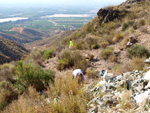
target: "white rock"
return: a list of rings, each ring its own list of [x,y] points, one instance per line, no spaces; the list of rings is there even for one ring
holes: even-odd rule
[[[150,69],[149,71],[145,73],[144,78],[146,80],[150,80]]]
[[[150,93],[150,89],[149,91],[146,91],[143,93],[135,96],[134,98],[136,102],[136,104],[140,106],[145,105],[147,99],[148,99]]]
[[[147,59],[143,62],[147,63],[150,63],[150,57],[149,59]]]

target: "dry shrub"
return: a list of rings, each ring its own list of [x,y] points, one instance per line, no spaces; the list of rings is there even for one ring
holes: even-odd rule
[[[58,63],[57,66],[56,66],[58,70],[63,70],[67,68],[72,68],[72,67],[77,69],[81,69],[84,73],[85,72],[88,66],[88,62],[81,56],[80,52],[74,51],[76,52],[70,52],[69,50],[65,50],[61,52],[59,56],[60,61],[59,59]]]
[[[121,42],[121,46],[125,46],[129,40],[128,36],[127,38],[126,36]]]
[[[17,99],[18,95],[18,92],[14,90],[16,89],[12,87],[14,86],[10,83],[5,81],[1,82],[0,83],[0,110],[2,110],[11,102],[13,102],[11,101]]]
[[[72,67],[74,64],[74,60],[72,56],[72,53],[68,50],[62,50],[60,54],[58,54],[58,58],[60,59],[58,62],[57,66],[55,67],[59,70],[63,70],[67,68]]]
[[[7,64],[9,63],[7,63],[0,66],[0,81],[6,80],[7,81],[14,82],[14,74],[15,68],[15,64],[11,63]]]
[[[112,55],[113,55],[114,51],[113,53],[114,49],[115,48],[110,47],[109,48],[103,49],[100,54],[100,58],[106,60]]]
[[[86,93],[83,91],[83,87],[79,85],[77,80],[76,79],[72,79],[72,74],[68,75],[70,74],[61,74],[63,75],[59,75],[61,76],[55,79],[55,83],[49,87],[49,93],[51,98],[51,102],[53,102],[49,105],[53,110],[53,112],[62,113],[86,113],[86,109],[87,97]],[[58,98],[58,102],[57,102],[53,99],[56,97]]]
[[[121,40],[122,38],[123,40],[123,35],[120,33],[118,33],[114,36],[113,41],[113,42],[117,42]]]
[[[130,112],[135,110],[137,106],[135,104],[131,98],[132,93],[131,89],[130,91],[126,90],[125,89],[122,93],[122,95],[121,99],[119,103],[119,105],[117,109],[119,110],[119,109],[126,112]]]
[[[82,41],[78,43],[77,43],[75,47],[76,49],[81,50],[85,49],[86,47],[85,48],[85,43],[86,42]]]
[[[139,26],[142,26],[146,24],[146,21],[143,19],[142,18],[139,22]]]
[[[56,54],[60,53],[64,48],[65,50],[65,46],[60,44],[61,45],[57,45],[55,48],[55,50]]]
[[[140,28],[140,31],[144,33],[147,33],[148,35],[149,32],[146,26],[144,26]]]
[[[28,94],[24,94],[19,97],[18,100],[13,101],[10,105],[6,107],[6,109],[2,112],[5,113],[38,113],[42,110],[40,110],[42,107],[41,103],[38,102],[43,100],[42,99],[38,93],[37,94],[36,90],[30,87],[28,90],[28,92],[27,92]],[[50,110],[42,109],[43,111],[41,112],[45,113],[49,112],[51,113]]]
[[[36,65],[44,67],[43,63],[45,59],[44,56],[44,50],[35,50],[37,51],[33,51],[30,53],[31,54],[27,56],[25,60],[27,61],[31,61],[30,60]]]
[[[111,62],[117,62],[118,60],[117,56],[114,54],[110,56],[109,59]]]
[[[90,54],[88,54],[88,58],[90,61],[94,60],[94,55]]]
[[[89,78],[96,79],[100,77],[100,76],[97,71],[93,70],[88,70],[87,69],[86,74],[88,77]]]
[[[114,43],[113,40],[113,34],[110,35],[106,37],[105,36],[105,40],[110,44],[113,44]]]
[[[131,69],[136,70],[143,70],[143,69],[145,65],[144,60],[147,58],[145,57],[141,57],[143,58],[137,57],[133,57],[132,60],[132,64],[131,64],[133,68]]]
[[[105,41],[106,42],[101,42],[100,45],[100,47],[105,48],[110,45],[109,42]]]
[[[145,66],[144,60],[147,58],[145,57],[140,58],[142,57],[133,57],[131,61],[129,62],[124,63],[126,64],[115,66],[114,69],[114,73],[117,74],[121,74],[125,72],[130,72],[134,70],[143,70],[143,69]]]
[[[59,71],[60,69],[60,71],[70,67],[69,62],[69,60],[65,58],[60,60],[59,61],[56,67]]]

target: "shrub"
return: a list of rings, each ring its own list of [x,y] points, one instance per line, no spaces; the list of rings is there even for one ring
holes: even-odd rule
[[[140,31],[144,33],[147,33],[148,35],[149,32],[146,26],[144,26],[140,28]]]
[[[56,67],[56,68],[61,71],[62,70],[63,70],[69,67],[69,63],[68,59],[65,58],[60,60],[59,61]]]
[[[10,64],[7,63],[0,66],[0,81],[6,80],[7,81],[14,82],[15,81],[14,78],[15,64],[8,63]]]
[[[132,70],[143,70],[143,69],[145,66],[144,60],[147,59],[145,57],[139,58],[141,57],[133,57],[132,60],[132,65],[131,63],[132,67]]]
[[[121,45],[124,46],[126,45],[129,40],[129,39],[130,38],[126,37],[121,41]]]
[[[123,39],[123,35],[121,33],[117,33],[113,39],[114,42],[118,42],[119,40]]]
[[[29,64],[26,64],[21,61],[20,60],[17,64],[17,66],[16,70],[15,75],[17,79],[17,81],[15,85],[21,92],[23,91],[30,86],[32,86],[38,90],[39,92],[39,90],[43,90],[46,86],[48,86],[49,81],[52,81],[53,83],[54,79],[54,73],[50,70],[43,70],[42,68],[33,66]]]
[[[110,61],[113,62],[117,62],[118,60],[115,54],[112,54],[109,58]]]
[[[100,47],[105,48],[110,45],[109,42],[108,42],[104,41],[106,42],[101,42],[100,45]]]
[[[94,55],[90,54],[88,54],[88,57],[89,61],[95,60],[94,59]]]
[[[77,80],[76,79],[72,79],[72,76],[68,74],[68,71],[67,74],[65,73],[60,76],[60,77],[55,79],[55,81],[54,85],[51,85],[49,89],[49,93],[51,98],[51,103],[47,106],[51,107],[53,112],[60,113],[86,113],[87,103],[89,99],[90,101],[90,96],[89,98],[86,92],[84,92],[83,87],[79,85]],[[54,99],[54,98],[58,97],[58,101],[56,103]],[[54,93],[51,93],[52,92]]]
[[[93,44],[91,47],[91,49],[98,49],[99,47],[100,46],[96,43],[97,44]]]
[[[74,62],[72,57],[72,53],[68,50],[64,50],[59,54],[58,55],[59,60],[63,59],[67,59],[68,60],[67,63],[68,61],[68,66],[71,67],[74,65]]]
[[[74,68],[76,69],[80,69],[84,72],[82,73],[85,73],[88,66],[88,62],[85,60],[79,60],[75,63]]]
[[[35,51],[32,51],[29,56],[31,58],[29,59],[34,59],[35,60],[43,58],[44,52],[44,50],[39,50]]]
[[[129,26],[129,24],[128,23],[124,23],[122,27],[122,31],[125,31]]]
[[[6,106],[7,105],[12,101],[12,100],[17,99],[18,95],[18,93],[19,92],[15,91],[15,89],[11,83],[5,81],[1,81],[3,82],[0,82],[0,110],[3,110]]]
[[[149,53],[147,49],[146,50],[145,46],[141,45],[136,45],[138,44],[134,45],[128,49],[128,56],[129,58],[136,57],[148,56],[148,52]]]
[[[77,49],[81,50],[85,49],[85,45],[84,41],[80,41],[82,42],[77,43],[75,47]]]
[[[139,22],[140,27],[141,26],[145,25],[145,23],[146,23],[144,19],[141,19]]]
[[[88,37],[86,40],[87,44],[89,49],[92,49],[92,45],[97,45],[97,40],[96,39],[92,37]]]
[[[89,77],[88,78],[96,79],[100,77],[98,73],[94,70],[89,70],[85,72],[87,73],[85,74]]]
[[[55,48],[55,52],[58,53],[62,51],[64,48],[65,50],[65,46],[63,45],[57,45]]]
[[[100,54],[100,58],[106,60],[110,57],[113,53],[114,48],[110,47],[109,48],[102,50]]]
[[[66,50],[62,52],[59,56],[60,59],[58,63],[56,68],[59,70],[61,70],[75,66],[74,67],[74,68],[78,68],[85,72],[87,68],[88,64],[84,58],[83,59],[80,53],[81,52],[75,52],[71,53],[71,52]]]
[[[53,48],[49,50],[47,50],[45,51],[44,56],[46,59],[52,58],[54,55],[54,48]]]
[[[32,88],[29,88],[27,93],[25,93],[20,96],[19,96],[17,100],[15,100],[7,106],[3,112],[4,113],[34,113],[43,112],[48,113],[49,110],[50,113],[51,113],[50,110],[51,112],[50,108],[48,111],[46,108],[45,109],[41,109],[43,108],[43,103],[40,104],[39,102],[44,100],[41,98],[42,96],[41,97],[37,91],[36,93],[36,90]],[[36,107],[37,106],[39,107]]]

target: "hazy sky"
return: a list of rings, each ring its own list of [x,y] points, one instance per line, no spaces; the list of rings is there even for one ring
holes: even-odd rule
[[[52,5],[54,4],[59,5],[63,4],[64,5],[99,5],[103,6],[112,5],[116,5],[121,3],[127,0],[0,0],[0,4],[2,5],[3,4],[48,4]]]

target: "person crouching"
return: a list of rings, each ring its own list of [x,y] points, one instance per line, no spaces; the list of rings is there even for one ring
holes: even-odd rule
[[[81,69],[75,69],[73,72],[73,80],[74,78],[77,79],[79,84],[83,85],[84,79],[84,75]]]

